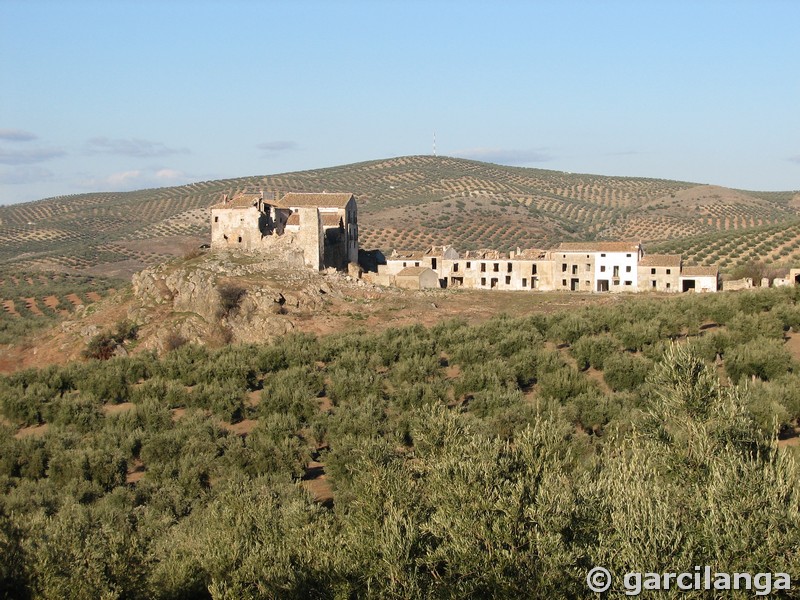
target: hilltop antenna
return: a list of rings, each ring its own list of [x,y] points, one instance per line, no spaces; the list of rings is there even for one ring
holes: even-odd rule
[[[433,135],[433,154],[435,158],[437,156],[436,145],[436,134],[434,130]]]

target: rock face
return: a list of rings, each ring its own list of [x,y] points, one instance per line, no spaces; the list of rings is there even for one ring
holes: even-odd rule
[[[321,274],[304,267],[302,253],[288,251],[271,254],[215,251],[187,260],[170,262],[147,269],[133,276],[132,287],[135,301],[127,316],[151,332],[146,345],[161,350],[168,346],[170,337],[200,343],[215,340],[241,342],[263,342],[285,334],[294,328],[293,319],[322,309],[329,295],[339,295],[335,288],[339,274]]]

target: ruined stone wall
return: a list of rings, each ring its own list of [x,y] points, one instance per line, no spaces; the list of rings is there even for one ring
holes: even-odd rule
[[[305,263],[308,267],[319,271],[324,266],[324,234],[319,212],[317,208],[313,207],[300,207],[298,211],[300,226],[299,232],[295,234],[299,248],[303,251]]]
[[[732,291],[752,289],[753,287],[753,282],[751,278],[742,278],[744,279],[723,281],[722,286],[722,291]]]
[[[229,249],[236,248],[244,250],[254,250],[262,245],[262,237],[267,228],[267,217],[255,207],[239,208],[212,209],[212,237],[211,244],[213,249]]]

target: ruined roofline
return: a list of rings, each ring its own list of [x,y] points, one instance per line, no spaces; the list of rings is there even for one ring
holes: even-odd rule
[[[642,246],[641,241],[622,241],[618,242],[562,242],[554,250],[560,252],[629,252],[638,251]]]
[[[355,198],[354,194],[349,192],[317,192],[313,193],[299,192],[290,192],[285,194],[276,202],[276,206],[283,208],[298,207],[339,208],[345,208],[351,199]]]

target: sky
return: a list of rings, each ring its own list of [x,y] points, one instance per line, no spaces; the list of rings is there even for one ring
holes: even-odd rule
[[[564,0],[560,1],[380,0],[272,1],[240,0],[0,0],[0,205],[91,191],[123,191],[218,179],[299,171],[406,155],[430,154],[435,153],[502,164],[605,175],[665,178],[760,191],[800,189],[800,2],[793,0]]]

